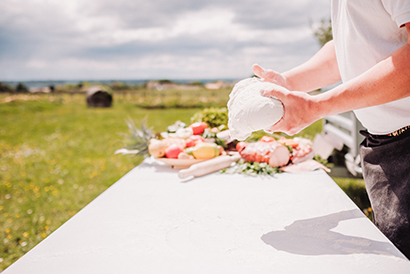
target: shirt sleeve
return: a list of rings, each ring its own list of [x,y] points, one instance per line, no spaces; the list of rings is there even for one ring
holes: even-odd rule
[[[410,1],[408,0],[382,0],[382,2],[386,10],[391,16],[392,20],[396,23],[398,27],[402,27],[405,24],[410,22]]]

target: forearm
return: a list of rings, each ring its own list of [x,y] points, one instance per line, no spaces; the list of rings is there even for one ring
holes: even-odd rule
[[[301,65],[283,73],[282,73],[290,90],[304,91],[307,92],[333,84],[341,80],[337,62],[333,41],[331,41],[326,44],[309,60]]]
[[[314,100],[318,103],[317,107],[322,114],[322,117],[356,109],[364,108],[382,104],[401,99],[410,96],[410,42],[361,75],[325,93],[315,96]]]

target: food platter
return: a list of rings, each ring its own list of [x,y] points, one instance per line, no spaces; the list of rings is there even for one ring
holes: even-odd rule
[[[202,162],[210,159],[182,159],[164,158],[155,158],[155,159],[168,165],[175,169],[182,169],[187,168],[196,163]]]
[[[137,136],[135,144],[116,151],[116,153],[135,154],[146,157],[150,156],[157,164],[179,170],[178,174],[185,174],[192,173],[194,177],[199,176],[222,169],[224,173],[264,174],[269,175],[282,171],[291,172],[299,172],[303,170],[313,170],[319,167],[314,165],[293,166],[285,170],[285,166],[293,165],[313,159],[314,154],[312,141],[308,139],[299,137],[292,138],[276,135],[255,136],[256,140],[237,142],[232,138],[230,129],[226,129],[226,124],[222,124],[217,127],[211,126],[202,120],[193,123],[188,127],[183,123],[179,121],[167,128],[167,132],[163,132],[154,135],[143,123],[140,130],[131,125],[130,130],[133,138]],[[231,156],[233,152],[239,155],[239,158]],[[328,171],[324,165],[318,166]],[[140,149],[128,149],[136,147]],[[207,161],[213,159],[216,161]]]

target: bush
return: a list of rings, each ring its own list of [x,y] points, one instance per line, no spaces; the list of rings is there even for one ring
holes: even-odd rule
[[[6,92],[10,93],[14,92],[14,88],[11,87],[4,84],[5,83],[0,82],[0,93],[2,92]]]
[[[332,178],[339,186],[350,198],[364,213],[371,212],[370,205],[371,207],[370,202],[365,186],[364,180],[362,179],[358,179],[342,178],[334,177]],[[371,218],[371,216],[367,217]]]
[[[18,83],[18,85],[17,85],[15,90],[16,90],[17,93],[28,93],[28,88],[22,83]]]
[[[225,126],[227,129],[228,119],[228,110],[225,108],[216,108],[210,107],[212,108],[207,108],[201,111],[196,113],[191,119],[191,122],[195,122],[202,121],[207,123],[211,128],[216,127]]]

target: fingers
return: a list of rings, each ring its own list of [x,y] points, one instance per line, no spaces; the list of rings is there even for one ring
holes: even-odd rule
[[[275,124],[271,127],[270,127],[268,131],[272,133],[278,132],[282,132],[290,136],[292,136],[298,133],[304,129],[305,127],[300,126],[296,126],[292,127],[287,124],[285,116],[284,118],[283,116],[281,120],[280,120]]]
[[[287,84],[286,79],[281,74],[270,69],[265,69],[257,64],[254,64],[252,67],[254,74],[263,79],[263,81],[267,82],[271,82],[287,88],[290,88]]]
[[[275,97],[282,102],[284,112],[282,118],[269,129],[270,132],[283,132],[290,136],[298,133],[310,124],[314,119],[308,117],[310,109],[306,107],[309,106],[307,99],[309,99],[305,93],[299,92],[292,92],[282,87],[279,87],[272,90],[265,90],[261,92],[261,95],[268,97]]]
[[[260,66],[258,64],[254,64],[252,67],[252,69],[255,75],[256,75],[261,78],[263,78],[263,73],[264,69]]]
[[[269,132],[273,133],[278,132],[282,132],[290,136],[292,136],[298,133],[304,129],[302,128],[289,128],[289,129],[282,126],[284,124],[280,121],[277,123],[269,129]]]
[[[271,70],[267,70],[257,64],[254,64],[252,67],[254,74],[261,78],[265,81],[273,82],[272,81],[276,73]]]
[[[267,97],[271,97],[272,98],[277,97],[275,91],[276,90],[261,90],[260,94],[263,96]]]
[[[289,92],[287,89],[278,85],[273,89],[261,90],[260,94],[266,97],[279,99],[282,103],[283,105],[283,101],[282,98],[288,94]]]

